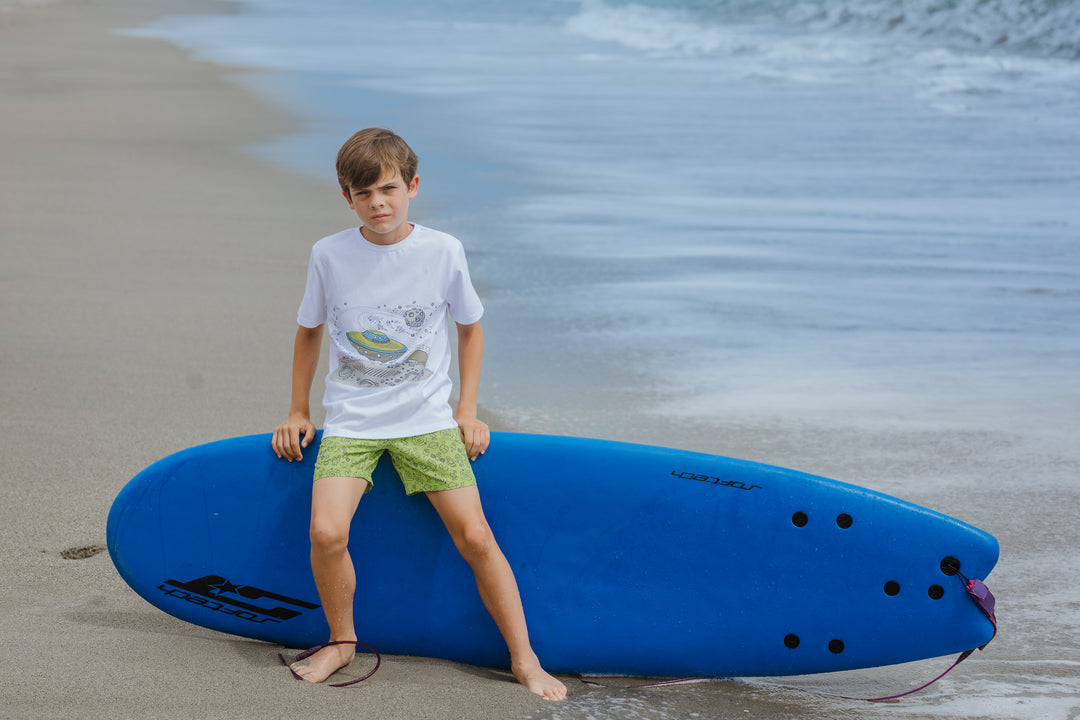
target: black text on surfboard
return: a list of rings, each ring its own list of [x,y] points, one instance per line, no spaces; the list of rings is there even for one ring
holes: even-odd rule
[[[307,610],[319,609],[319,605],[286,596],[249,585],[235,585],[223,577],[213,574],[185,582],[168,580],[158,586],[159,590],[171,597],[203,607],[210,611],[218,612],[255,623],[279,622],[297,617]],[[264,599],[293,606],[289,608],[280,606],[266,607],[244,601]]]
[[[671,471],[671,475],[683,479],[687,479],[710,483],[715,485],[749,491],[759,489],[763,486],[757,485],[748,485],[742,482],[733,480],[724,480],[718,477],[688,472]]]

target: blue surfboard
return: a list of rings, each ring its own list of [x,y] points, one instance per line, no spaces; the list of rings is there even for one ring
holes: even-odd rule
[[[968,596],[954,566],[968,577],[985,578],[999,558],[995,538],[956,519],[867,489],[787,469],[706,454],[600,440],[493,432],[490,449],[474,463],[486,515],[517,576],[535,650],[553,672],[667,676],[761,676],[815,673],[893,664],[965,651],[990,641],[993,626]],[[307,449],[303,463],[281,462],[271,451],[269,434],[225,440],[185,450],[153,464],[130,481],[110,507],[107,545],[119,574],[143,598],[171,615],[201,626],[293,647],[313,646],[329,637],[309,565],[308,528],[312,471],[318,443]],[[358,578],[355,613],[359,638],[382,652],[443,658],[488,667],[508,667],[509,655],[476,590],[473,577],[426,498],[406,496],[385,456],[355,517],[349,543]]]

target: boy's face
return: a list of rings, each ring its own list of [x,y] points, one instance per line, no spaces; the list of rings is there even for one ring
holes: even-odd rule
[[[352,188],[343,194],[349,206],[356,214],[362,223],[361,232],[368,241],[381,245],[391,245],[401,241],[411,232],[411,226],[408,222],[409,200],[416,197],[418,189],[418,176],[414,176],[408,185],[403,181],[400,170],[384,170],[375,184],[364,188]]]

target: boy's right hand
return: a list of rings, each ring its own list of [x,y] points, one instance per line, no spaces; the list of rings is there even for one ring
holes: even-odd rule
[[[272,438],[272,447],[278,458],[287,460],[291,462],[295,460],[299,461],[303,460],[302,449],[307,447],[315,437],[316,429],[307,416],[290,416],[289,420],[279,425],[274,431]]]

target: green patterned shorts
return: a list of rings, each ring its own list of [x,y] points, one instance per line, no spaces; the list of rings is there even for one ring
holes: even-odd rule
[[[475,477],[458,429],[454,428],[417,436],[382,440],[358,439],[334,436],[323,437],[315,465],[314,481],[325,477],[343,477],[367,479],[371,488],[373,472],[383,452],[388,452],[408,495],[424,492],[439,491],[476,485]]]

